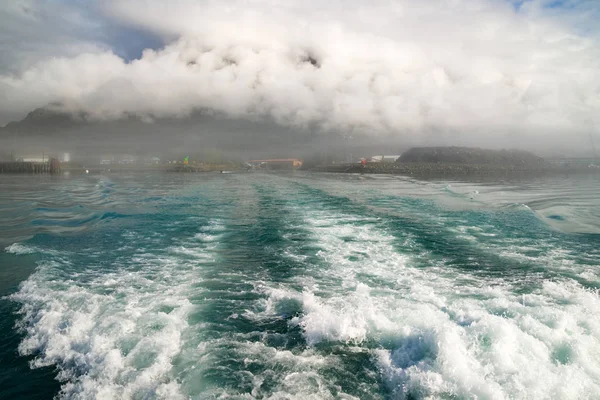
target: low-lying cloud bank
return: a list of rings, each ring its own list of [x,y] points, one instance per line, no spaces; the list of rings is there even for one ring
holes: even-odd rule
[[[588,136],[600,131],[600,47],[595,34],[581,35],[570,23],[574,16],[545,12],[542,2],[513,3],[499,0],[351,1],[191,1],[125,0],[100,3],[104,16],[161,36],[168,44],[162,49],[144,51],[142,57],[128,62],[110,51],[100,50],[67,57],[46,59],[17,73],[0,75],[0,107],[7,112],[23,112],[57,101],[69,110],[82,110],[99,119],[116,119],[135,113],[149,122],[156,118],[189,115],[194,109],[210,109],[237,118],[272,118],[280,124],[379,135],[430,136],[475,138],[477,142],[544,143],[558,146],[565,143],[589,145]]]

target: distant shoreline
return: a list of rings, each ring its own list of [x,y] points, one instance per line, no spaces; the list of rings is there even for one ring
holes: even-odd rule
[[[339,164],[319,165],[300,169],[309,172],[341,173],[356,174],[379,174],[400,175],[421,178],[483,177],[498,177],[537,176],[583,174],[600,174],[600,167],[587,165],[563,165],[547,162],[531,165],[517,165],[438,163],[416,162],[396,162],[392,163],[378,162],[370,162],[364,165],[360,164]],[[61,168],[54,172],[58,174],[101,173],[154,172],[169,173],[194,173],[245,172],[249,171],[242,164],[232,163],[214,164],[206,163],[201,165],[164,164],[150,165],[92,165],[62,164]],[[35,173],[39,171],[19,168],[15,170],[0,171],[5,173]],[[40,172],[51,173],[45,170]]]
[[[430,163],[397,163],[368,163],[365,165],[355,164],[322,165],[313,167],[307,170],[318,172],[343,173],[374,174],[388,174],[414,176],[470,176],[474,175],[491,176],[508,175],[512,176],[517,175],[545,175],[591,173],[600,173],[600,167],[578,166],[562,166],[545,163],[544,165],[528,166],[502,165],[474,164]]]

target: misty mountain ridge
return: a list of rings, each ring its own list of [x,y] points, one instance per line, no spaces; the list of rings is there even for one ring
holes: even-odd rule
[[[262,157],[298,157],[316,160],[345,160],[371,156],[377,154],[400,154],[412,147],[429,145],[425,148],[434,149],[439,145],[439,152],[415,150],[408,156],[431,158],[436,163],[434,153],[443,158],[453,157],[451,149],[489,146],[461,142],[460,138],[437,133],[418,135],[397,133],[386,136],[370,135],[362,133],[333,131],[325,132],[314,127],[292,127],[279,124],[270,117],[257,117],[253,119],[234,118],[208,109],[198,109],[187,116],[158,118],[124,113],[122,118],[104,120],[83,111],[67,111],[59,102],[30,111],[22,120],[9,123],[0,130],[0,143],[3,153],[71,153],[76,156],[119,154],[158,154],[168,157],[196,154],[217,149],[227,154],[227,158],[246,159]],[[459,152],[464,162],[477,162],[466,150]],[[488,153],[484,158],[495,157],[497,162],[504,163],[500,155]],[[514,144],[506,146],[490,144],[491,148],[515,148]],[[543,155],[563,155],[547,153]],[[535,158],[527,156],[528,161]]]
[[[205,110],[198,110],[187,117],[156,118],[150,119],[133,115],[124,115],[122,119],[110,120],[103,120],[92,118],[84,112],[67,112],[54,105],[35,109],[20,121],[12,122],[0,129],[0,141],[13,150],[21,152],[27,149],[34,151],[45,148],[49,151],[91,154],[104,153],[171,153],[176,154],[189,152],[191,148],[217,148],[238,153],[244,149],[258,150],[269,145],[276,152],[289,145],[300,145],[315,136],[313,132],[290,129],[279,125],[272,121],[256,121],[233,119]]]
[[[292,127],[279,124],[270,117],[257,117],[253,119],[234,118],[208,109],[198,109],[188,116],[156,118],[142,117],[132,114],[124,114],[122,118],[102,120],[83,111],[68,112],[59,104],[55,103],[32,111],[19,121],[11,122],[0,130],[0,141],[4,149],[20,153],[51,152],[61,153],[66,152],[85,155],[96,154],[157,154],[182,156],[207,149],[218,149],[233,158],[246,159],[261,157],[311,157],[324,154],[334,158],[345,159],[350,152],[356,157],[379,154],[392,144],[398,148],[399,139],[379,138],[336,131],[324,132],[314,127]]]

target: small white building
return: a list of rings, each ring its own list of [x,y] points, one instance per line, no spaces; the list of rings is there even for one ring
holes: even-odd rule
[[[378,156],[374,156],[369,159],[370,162],[377,162],[392,163],[396,162],[397,159],[400,158],[400,155],[376,155]]]
[[[19,157],[17,157],[18,160],[24,162],[31,162],[40,163],[45,162],[49,160],[49,157],[41,154],[39,155],[26,155]]]

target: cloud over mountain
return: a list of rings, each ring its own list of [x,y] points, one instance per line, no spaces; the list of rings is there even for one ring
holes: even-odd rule
[[[600,48],[596,35],[573,26],[577,14],[549,12],[542,2],[517,3],[497,0],[355,1],[265,1],[124,0],[99,3],[98,12],[114,22],[162,37],[165,47],[145,50],[140,58],[128,60],[102,47],[74,55],[47,58],[0,77],[0,107],[7,113],[24,112],[51,102],[60,102],[69,110],[82,110],[99,119],[117,119],[133,113],[149,121],[162,117],[185,116],[197,109],[210,109],[237,118],[272,118],[281,124],[293,126],[315,126],[322,130],[347,130],[371,134],[455,136],[495,140],[545,141],[558,145],[600,130]]]

